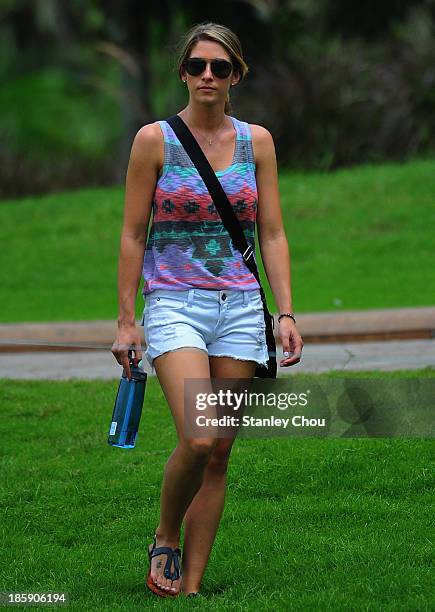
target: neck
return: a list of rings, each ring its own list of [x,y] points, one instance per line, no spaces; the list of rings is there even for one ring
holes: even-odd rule
[[[193,103],[189,103],[179,114],[184,119],[186,119],[190,126],[206,133],[212,133],[225,123],[226,117],[222,107],[217,105],[212,106],[196,105]]]

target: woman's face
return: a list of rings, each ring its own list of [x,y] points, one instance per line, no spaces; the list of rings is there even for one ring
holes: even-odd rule
[[[208,62],[204,71],[198,76],[189,75],[183,67],[182,70],[182,76],[188,87],[191,97],[200,103],[208,105],[213,105],[217,103],[224,103],[230,86],[238,82],[238,76],[233,70],[227,78],[219,78],[215,76],[211,70],[211,66]],[[231,57],[222,45],[214,41],[206,40],[202,40],[197,42],[191,50],[189,58],[200,58],[209,61],[216,59],[223,59],[231,62]]]

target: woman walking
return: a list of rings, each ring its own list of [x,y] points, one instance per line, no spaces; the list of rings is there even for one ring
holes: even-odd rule
[[[165,597],[198,594],[224,507],[228,461],[234,439],[224,438],[189,438],[184,435],[184,378],[253,378],[257,362],[266,364],[268,359],[262,301],[257,280],[247,267],[239,251],[234,247],[201,177],[169,124],[164,120],[142,126],[134,139],[127,173],[124,217],[118,270],[119,300],[118,334],[111,351],[130,377],[127,353],[129,347],[135,348],[136,360],[141,358],[141,338],[135,323],[135,301],[140,279],[143,272],[145,356],[156,373],[172,414],[179,441],[165,465],[161,494],[161,511],[153,542],[149,547],[150,567],[146,585],[156,594]],[[271,134],[264,127],[249,124],[230,115],[229,90],[243,79],[248,72],[238,37],[225,26],[209,22],[196,25],[183,38],[178,61],[179,76],[189,95],[188,105],[178,113],[195,137],[219,179],[241,224],[249,244],[255,249],[255,223],[265,270],[279,311],[288,315],[280,318],[278,329],[284,353],[280,366],[291,366],[299,362],[303,343],[292,316],[289,251],[280,209],[275,151]],[[184,528],[183,555],[179,547],[182,524]],[[148,240],[146,236],[152,208],[153,221]]]

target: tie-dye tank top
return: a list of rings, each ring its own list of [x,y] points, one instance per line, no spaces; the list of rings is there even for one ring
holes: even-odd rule
[[[143,270],[144,286],[142,292],[144,296],[158,288],[182,290],[194,287],[209,289],[236,289],[253,290],[259,287],[257,280],[247,267],[240,252],[234,246],[206,187],[196,168],[172,129],[164,119],[159,122],[164,136],[164,163],[161,175],[157,182],[152,204],[153,218],[144,255]],[[250,124],[230,116],[237,136],[232,164],[216,174],[240,222],[248,243],[255,250],[255,229],[257,205],[257,190]]]

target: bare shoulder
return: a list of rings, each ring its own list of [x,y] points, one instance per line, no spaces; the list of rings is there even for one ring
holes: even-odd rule
[[[269,130],[263,126],[255,124],[249,124],[251,129],[252,139],[257,141],[261,143],[262,141],[267,142],[273,139],[271,134]]]
[[[153,141],[158,142],[162,137],[162,132],[158,121],[143,125],[137,132],[136,136],[140,141],[151,142]]]
[[[148,154],[152,151],[150,149],[158,148],[163,138],[162,131],[157,121],[153,123],[148,123],[139,129],[134,138],[133,145],[139,154]]]
[[[250,126],[253,146],[255,161],[256,165],[260,163],[271,154],[272,151],[274,151],[274,143],[272,135],[268,129],[260,125],[254,124],[249,124]]]
[[[155,165],[158,169],[161,165],[163,146],[163,135],[158,122],[154,122],[145,125],[140,128],[136,134],[132,145],[131,154],[131,159],[139,163],[143,162],[149,165]]]

